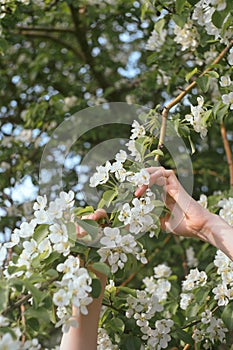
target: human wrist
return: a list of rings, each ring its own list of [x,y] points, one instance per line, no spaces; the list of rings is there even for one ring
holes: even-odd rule
[[[215,214],[210,212],[207,210],[203,208],[203,213],[202,217],[203,223],[199,231],[196,232],[196,236],[200,239],[211,244],[213,244],[215,234],[214,227],[215,223],[219,221],[219,216]]]

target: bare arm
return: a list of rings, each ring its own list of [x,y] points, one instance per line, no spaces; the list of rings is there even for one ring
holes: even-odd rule
[[[79,314],[76,318],[78,322],[78,328],[70,327],[69,333],[64,333],[61,341],[60,350],[96,350],[97,346],[98,323],[104,292],[105,287],[107,278],[103,275],[101,275],[96,272],[96,274],[100,279],[102,285],[102,289],[101,294],[98,298],[93,300],[93,301],[88,307],[88,314],[86,315]],[[76,311],[74,307],[74,313]]]
[[[166,207],[170,210],[170,214],[165,215],[165,217],[161,218],[161,224],[163,229],[174,234],[189,237],[196,237],[213,245],[224,252],[229,258],[233,260],[233,228],[217,215],[211,213],[206,209],[204,208],[187,193],[180,183],[172,170],[167,170],[162,167],[153,167],[146,170],[151,174],[149,187],[155,184],[163,187],[164,193],[164,200]],[[146,190],[147,186],[143,186],[135,192],[135,196],[141,196]]]
[[[78,323],[78,328],[71,327],[68,333],[63,334],[61,343],[60,350],[96,350],[97,346],[98,324],[104,291],[106,285],[107,277],[101,274],[96,271],[94,271],[97,276],[100,280],[102,287],[101,293],[99,297],[93,300],[93,301],[88,307],[88,314],[86,315],[80,314],[75,317]],[[98,220],[106,217],[107,215],[105,211],[101,209],[99,209],[94,213],[84,217],[89,219],[98,221]],[[77,235],[81,237],[85,236],[86,233],[80,226],[76,226]],[[73,306],[73,314],[77,315],[77,309]]]

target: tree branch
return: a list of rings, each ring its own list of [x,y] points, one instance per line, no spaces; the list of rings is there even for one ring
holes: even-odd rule
[[[220,126],[221,134],[223,142],[228,164],[230,176],[230,186],[233,186],[233,167],[232,154],[231,150],[227,137],[226,129],[223,121]]]
[[[158,145],[158,149],[162,148],[164,141],[166,130],[166,122],[170,109],[180,102],[188,92],[192,90],[197,84],[197,80],[195,79],[192,83],[187,86],[180,94],[169,103],[165,106],[162,112],[162,122],[159,140]],[[222,51],[215,59],[210,66],[203,71],[198,77],[201,77],[208,73],[208,72],[212,70],[212,66],[216,65],[225,55],[233,45],[233,40],[231,40],[228,46],[225,47]],[[159,155],[156,155],[155,160],[158,161],[159,159]]]
[[[23,30],[19,29],[19,34],[30,37],[39,38],[49,39],[53,41],[66,48],[74,53],[76,57],[82,61],[84,61],[84,57],[80,51],[76,48],[60,38],[56,36],[49,34],[45,32],[39,32],[35,31]]]
[[[76,38],[79,44],[83,54],[85,58],[86,63],[89,65],[92,72],[94,76],[99,83],[101,88],[105,89],[109,87],[110,87],[110,85],[103,74],[95,67],[95,61],[90,51],[90,48],[87,40],[86,33],[86,29],[82,23],[81,23],[79,14],[79,9],[78,9],[71,5],[73,4],[69,4],[69,6],[73,20],[73,21],[75,28]]]
[[[75,30],[70,28],[57,28],[53,27],[35,26],[23,26],[19,25],[17,26],[18,30],[23,31],[36,31],[40,32],[40,31],[44,32],[48,32],[57,33],[55,32],[62,33],[68,33],[75,34]]]

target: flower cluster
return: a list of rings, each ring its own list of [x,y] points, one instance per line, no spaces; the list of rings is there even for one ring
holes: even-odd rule
[[[22,243],[22,250],[18,257],[17,262],[10,261],[9,266],[14,267],[25,267],[25,269],[15,272],[14,276],[20,276],[24,275],[28,278],[34,270],[33,264],[36,259],[42,262],[49,257],[52,252],[55,251],[66,256],[70,253],[71,246],[74,246],[74,242],[69,236],[67,224],[73,219],[72,208],[74,204],[74,192],[70,191],[66,193],[62,191],[59,197],[49,203],[48,207],[46,210],[47,200],[46,196],[38,196],[33,208],[35,210],[33,219],[29,222],[25,222],[21,223],[20,228],[16,228],[11,236],[11,241],[4,244],[5,248],[11,248]],[[43,228],[40,236],[40,231],[41,227]],[[6,276],[9,274],[5,271]]]
[[[146,50],[155,51],[155,52],[160,50],[160,49],[163,45],[165,42],[167,34],[167,30],[166,29],[162,29],[161,31],[154,29],[151,33],[151,34],[147,42],[146,46]]]
[[[186,23],[182,28],[177,25],[175,25],[174,30],[175,37],[174,40],[176,42],[182,46],[182,51],[189,49],[194,50],[199,44],[199,36],[196,27],[194,26],[192,21],[190,21]]]
[[[213,24],[212,20],[212,17],[215,11],[223,11],[226,7],[226,1],[224,0],[201,0],[195,4],[192,19],[196,21],[199,25],[204,27],[207,33],[208,34],[215,37],[215,39],[218,39],[225,44],[228,44],[230,39],[232,36],[232,29],[228,24],[223,33],[221,29],[222,28],[218,28]],[[229,16],[226,16],[223,22],[222,27],[227,23],[227,20]]]
[[[113,344],[107,332],[104,328],[99,328],[98,331],[97,348],[97,350],[117,350],[119,349],[118,346]]]
[[[226,340],[225,335],[225,333],[229,331],[228,330],[224,325],[222,319],[214,317],[212,313],[209,309],[206,309],[201,315],[201,326],[196,328],[194,331],[194,335],[193,337],[196,342],[199,343],[204,341],[203,348],[206,349],[213,349],[212,345],[216,343],[215,342],[219,341],[224,344]]]
[[[194,294],[191,292],[194,290],[201,286],[201,287],[205,285],[207,281],[207,276],[204,270],[200,272],[196,267],[195,269],[191,269],[189,273],[186,277],[184,281],[182,283],[182,293],[179,295],[181,296],[180,303],[180,307],[184,310],[186,310],[189,305],[194,298]]]
[[[143,264],[147,263],[147,259],[145,257],[145,250],[141,250],[138,244],[133,235],[123,231],[116,227],[115,228],[105,227],[103,230],[103,236],[100,240],[102,247],[97,251],[101,258],[100,261],[103,262],[107,261],[111,268],[112,273],[116,273],[119,268],[123,269],[128,259],[127,254],[131,254],[135,256],[137,260],[140,260]]]
[[[204,102],[204,100],[202,96],[201,96],[197,98],[198,105],[197,106],[193,106],[191,103],[191,114],[186,115],[185,118],[193,127],[196,132],[200,133],[201,137],[204,138],[207,134],[207,127],[206,123],[207,121],[205,117],[206,110],[207,109],[203,108]]]
[[[154,275],[143,279],[143,282],[145,286],[145,290],[140,291],[136,290],[136,296],[129,296],[127,299],[127,308],[126,315],[129,319],[133,317],[142,334],[141,338],[146,342],[146,349],[166,349],[171,338],[169,334],[174,322],[169,319],[162,319],[153,321],[156,312],[161,313],[164,309],[163,303],[167,300],[167,294],[170,290],[171,286],[170,282],[167,280],[171,274],[171,268],[164,264],[158,264],[154,269]]]
[[[125,203],[122,208],[118,217],[120,221],[124,223],[125,226],[129,225],[128,228],[130,233],[138,234],[144,232],[151,231],[150,235],[152,238],[153,234],[153,229],[156,229],[153,218],[150,214],[155,207],[153,200],[155,199],[155,195],[148,189],[145,196],[140,198],[141,199],[135,198],[132,201],[132,207],[129,203]],[[148,177],[149,174],[145,171],[145,177]],[[137,175],[135,173],[134,177]],[[136,182],[139,183],[140,180]]]
[[[58,327],[63,324],[62,331],[67,332],[70,326],[77,327],[78,325],[75,319],[70,319],[70,306],[73,305],[75,306],[77,311],[77,315],[71,315],[76,316],[80,313],[86,316],[88,312],[87,307],[93,300],[89,293],[93,290],[91,286],[92,280],[86,268],[80,267],[80,260],[76,257],[69,255],[65,261],[57,266],[57,271],[63,274],[61,281],[56,283],[58,288],[57,292],[54,293],[53,297],[53,301],[57,308],[56,314],[60,320],[56,325]]]
[[[219,306],[223,306],[228,304],[229,300],[233,300],[233,262],[222,252],[218,250],[215,257],[214,261],[214,265],[217,267],[217,273],[220,277],[220,279],[219,283],[212,291],[214,295],[214,299],[217,300]]]
[[[145,285],[145,291],[150,294],[154,295],[158,298],[159,302],[165,301],[167,298],[167,294],[170,290],[171,288],[171,284],[168,280],[168,278],[171,274],[171,268],[164,264],[161,264],[155,267],[154,268],[154,276],[146,277],[142,280]]]
[[[232,211],[233,205],[233,198],[231,197],[230,197],[227,199],[225,198],[221,200],[218,202],[218,206],[221,207],[219,214],[229,225],[233,226],[233,209]]]

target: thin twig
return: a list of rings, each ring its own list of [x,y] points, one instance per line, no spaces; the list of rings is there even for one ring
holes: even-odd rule
[[[158,149],[160,149],[163,145],[165,136],[166,128],[166,122],[170,109],[180,102],[187,94],[190,91],[197,85],[197,79],[195,79],[192,83],[187,86],[180,94],[169,103],[165,106],[162,112],[162,122],[159,141],[158,145]],[[217,64],[225,55],[233,45],[233,40],[231,40],[228,46],[225,47],[222,51],[215,59],[210,66],[203,71],[198,77],[199,78],[203,76],[213,69],[213,66]],[[155,160],[158,161],[160,155],[156,155]]]
[[[231,150],[227,137],[226,129],[223,120],[220,126],[221,134],[223,142],[226,155],[227,159],[228,167],[229,165],[230,181],[230,186],[233,186],[233,167],[232,154]]]

